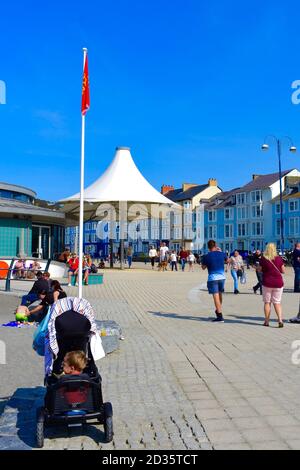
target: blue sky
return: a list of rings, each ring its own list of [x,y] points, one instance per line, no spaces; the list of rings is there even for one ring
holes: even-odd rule
[[[147,1],[129,0],[70,2],[52,2],[16,1],[1,7],[1,46],[0,79],[6,82],[6,105],[0,105],[0,180],[30,187],[37,191],[39,197],[55,201],[79,191],[81,117],[80,110],[82,71],[82,47],[88,47],[91,105],[86,120],[86,186],[95,180],[110,163],[116,146],[129,146],[136,163],[146,178],[158,189],[164,183],[179,187],[182,182],[205,183],[209,177],[216,177],[221,187],[226,190],[247,182],[253,173],[276,172],[278,167],[274,146],[267,154],[260,152],[260,146],[266,134],[289,135],[300,148],[300,107],[291,103],[291,83],[300,78],[298,9],[296,1],[245,1],[155,0]],[[283,151],[283,169],[299,167],[299,155]]]

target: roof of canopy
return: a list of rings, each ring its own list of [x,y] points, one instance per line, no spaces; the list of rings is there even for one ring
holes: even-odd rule
[[[161,204],[176,207],[177,205],[154,188],[144,177],[138,169],[133,160],[129,148],[125,147],[117,147],[114,159],[102,175],[93,183],[84,190],[84,219],[88,220],[96,216],[96,206],[102,203],[116,204],[125,201],[130,204],[134,203],[147,204]],[[63,211],[69,214],[73,219],[79,211],[80,192],[59,201],[59,203],[64,205]]]

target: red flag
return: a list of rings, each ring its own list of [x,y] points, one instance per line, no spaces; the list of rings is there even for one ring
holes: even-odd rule
[[[82,99],[81,112],[84,116],[89,109],[90,107],[90,97],[89,88],[88,67],[88,59],[87,55],[86,55],[84,67],[83,79],[82,90]]]

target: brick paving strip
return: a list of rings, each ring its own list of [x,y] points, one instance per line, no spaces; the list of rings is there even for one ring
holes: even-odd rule
[[[83,434],[56,429],[47,434],[45,449],[258,449],[300,449],[300,413],[298,406],[300,379],[299,368],[291,363],[291,342],[300,338],[300,326],[286,324],[283,330],[262,327],[262,306],[261,297],[250,292],[254,276],[249,272],[247,285],[242,287],[240,296],[225,294],[224,314],[227,322],[217,325],[207,321],[212,312],[211,300],[204,288],[205,273],[162,273],[132,270],[132,272],[105,272],[105,285],[88,287],[84,294],[96,309],[98,319],[114,320],[122,326],[125,338],[118,350],[98,363],[103,380],[104,399],[113,403],[115,436],[112,444],[103,444],[103,427],[88,426]],[[0,447],[18,438],[23,446],[34,447],[31,439],[22,435],[26,418],[29,431],[32,417],[24,404],[17,434],[15,430],[13,407],[6,407],[0,422]],[[283,303],[287,318],[296,313],[299,298],[296,294],[285,293]],[[12,435],[1,433],[4,427],[9,434],[6,419],[10,412]],[[292,272],[287,275],[286,287],[292,289]],[[38,395],[31,402],[32,411],[42,395]],[[228,279],[227,290],[231,290],[231,283]],[[69,292],[74,295],[76,291],[72,287]]]

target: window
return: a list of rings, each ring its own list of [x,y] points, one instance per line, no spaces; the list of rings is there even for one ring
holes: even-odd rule
[[[261,205],[254,205],[256,206],[252,206],[252,218],[258,218],[263,216],[263,209]]]
[[[280,203],[276,203],[275,208],[275,214],[280,214]],[[284,207],[282,208],[284,209]],[[284,212],[284,210],[282,211]]]
[[[208,214],[208,219],[211,223],[211,221],[215,221],[216,220],[216,216],[215,211],[209,211]]]
[[[174,214],[174,225],[176,225],[180,224],[180,217],[177,213],[175,216]]]
[[[226,220],[234,218],[233,217],[233,209],[231,208],[226,208],[228,209],[224,209],[224,217]]]
[[[252,224],[252,235],[258,235],[256,236],[263,235],[263,223],[261,222],[255,222],[253,223]]]
[[[191,201],[187,200],[186,202],[185,200],[183,205],[185,209],[190,209],[191,207]]]
[[[216,225],[210,225],[212,226],[208,226],[208,238],[211,239],[215,239],[216,237]]]
[[[225,225],[224,228],[224,237],[227,238],[232,238],[233,236],[233,227],[230,223],[230,225]]]
[[[97,237],[95,233],[92,233],[90,239],[91,237],[91,242],[94,243],[98,242],[97,241]]]
[[[242,224],[238,224],[238,237],[242,237],[247,235],[247,225],[244,223],[240,223]]]
[[[290,200],[289,203],[289,212],[294,212],[298,210],[298,200]]]
[[[293,218],[290,218],[289,221],[289,235],[297,235],[299,232],[299,218],[297,217]]]
[[[185,213],[184,216],[184,224],[191,224],[191,213]]]
[[[279,236],[280,236],[280,219],[277,219],[276,222],[276,235]]]
[[[91,234],[87,233],[85,235],[85,243],[89,243],[90,241],[90,235]]]
[[[247,217],[247,207],[239,207],[237,211],[237,217],[239,220],[244,219],[248,218]]]
[[[246,194],[244,193],[238,193],[236,196],[237,205],[242,205],[246,203]]]
[[[251,194],[251,202],[253,203],[257,202],[261,202],[262,198],[261,190],[255,190],[257,191],[252,191]]]

